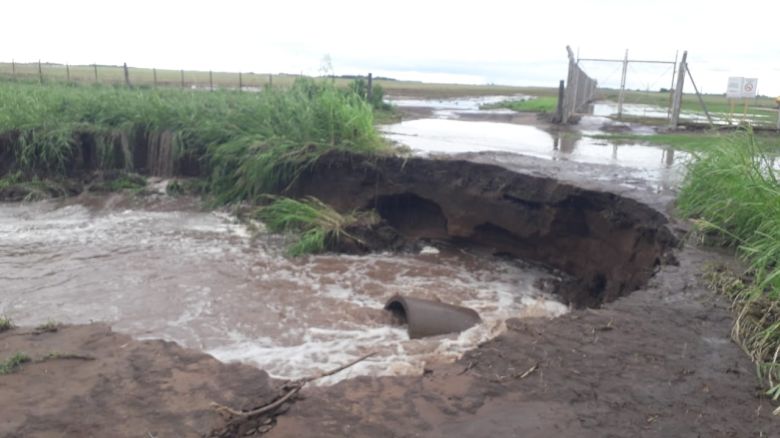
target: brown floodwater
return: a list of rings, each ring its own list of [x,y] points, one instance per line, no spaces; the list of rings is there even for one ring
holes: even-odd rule
[[[292,259],[285,256],[286,238],[261,231],[255,235],[227,212],[202,211],[195,202],[159,196],[136,198],[116,194],[108,196],[83,196],[69,200],[0,205],[0,313],[25,326],[51,321],[67,323],[109,322],[115,329],[142,339],[166,339],[210,353],[221,360],[251,363],[279,378],[297,378],[336,366],[373,350],[379,355],[323,382],[327,383],[358,375],[396,375],[420,372],[427,362],[452,360],[503,330],[505,320],[512,317],[555,317],[568,309],[539,288],[540,280],[555,277],[552,273],[526,263],[436,244],[418,254],[385,253],[357,256],[327,254]],[[396,292],[475,308],[485,322],[460,334],[411,341],[403,327],[395,325],[381,307]]]

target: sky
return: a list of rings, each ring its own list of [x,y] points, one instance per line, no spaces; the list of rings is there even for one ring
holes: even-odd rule
[[[111,64],[163,68],[226,71],[320,74],[326,55],[335,74],[365,74],[431,82],[554,86],[567,75],[566,45],[585,58],[622,58],[628,48],[630,59],[672,60],[687,49],[689,67],[699,88],[708,93],[725,93],[728,76],[758,77],[758,93],[780,97],[780,1],[650,0],[442,1],[294,1],[146,1],[28,0],[3,2],[3,22],[0,28],[0,61],[32,62],[37,61],[77,64]],[[669,88],[672,80],[672,65],[628,64],[627,87],[635,90]],[[604,87],[619,87],[621,64],[582,62],[582,67]],[[692,90],[687,80],[686,91]]]

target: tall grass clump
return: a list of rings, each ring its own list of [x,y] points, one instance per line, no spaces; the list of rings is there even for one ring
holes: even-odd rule
[[[297,256],[305,254],[322,252],[342,239],[350,239],[359,243],[359,239],[348,232],[346,228],[360,222],[371,224],[378,220],[374,214],[369,212],[342,214],[315,198],[309,197],[299,200],[284,197],[274,198],[272,203],[260,209],[258,213],[258,218],[264,221],[271,231],[280,232],[290,232],[297,235],[296,240],[289,248],[290,255]]]
[[[0,316],[0,333],[13,329],[15,327],[11,319],[7,317],[3,316]]]
[[[780,185],[777,178],[779,170],[776,156],[769,154],[756,140],[751,131],[734,136],[715,146],[710,152],[697,155],[690,166],[678,200],[678,207],[681,214],[692,219],[701,231],[717,238],[721,244],[735,248],[737,252],[748,264],[751,282],[746,282],[744,288],[730,288],[737,316],[733,336],[749,353],[758,366],[759,372],[769,385],[774,399],[780,398]]]
[[[253,130],[224,143],[212,145],[209,149],[209,158],[212,165],[211,185],[222,202],[245,200],[256,200],[265,193],[282,189],[325,152],[336,150],[346,150],[365,153],[379,153],[387,147],[374,128],[372,108],[357,95],[351,92],[337,89],[326,82],[298,81],[290,90],[269,89],[267,93],[264,105],[258,107],[252,118],[257,124]]]

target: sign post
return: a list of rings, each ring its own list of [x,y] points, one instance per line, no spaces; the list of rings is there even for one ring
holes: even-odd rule
[[[730,100],[731,106],[730,105],[729,123],[731,123],[731,117],[734,111],[734,103],[731,99],[743,99],[743,114],[742,121],[744,122],[747,116],[749,100],[747,99],[755,98],[757,94],[757,78],[729,77],[728,80],[726,96]]]

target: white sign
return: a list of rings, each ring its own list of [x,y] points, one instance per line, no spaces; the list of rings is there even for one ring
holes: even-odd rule
[[[728,98],[754,98],[757,94],[757,78],[729,77],[728,81],[727,92],[726,94]]]

